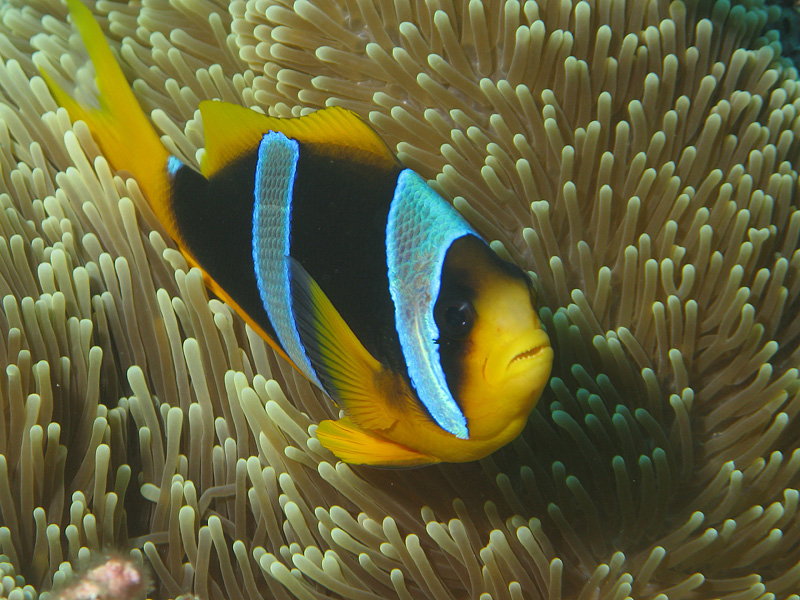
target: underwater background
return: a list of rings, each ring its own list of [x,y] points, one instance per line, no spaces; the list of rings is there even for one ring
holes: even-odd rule
[[[603,598],[768,600],[800,598],[800,360],[798,162],[800,155],[800,94],[794,7],[751,2],[674,1],[288,0],[97,2],[93,9],[141,103],[173,155],[197,166],[203,141],[198,101],[215,97],[280,116],[296,116],[334,103],[352,109],[370,122],[401,158],[458,208],[499,252],[535,274],[545,323],[556,351],[553,378],[521,438],[481,462],[410,470],[376,470],[339,464],[313,437],[316,422],[337,415],[330,402],[281,360],[226,306],[207,294],[200,271],[190,269],[154,219],[135,181],[111,170],[82,123],[72,125],[37,72],[44,64],[83,100],[92,98],[93,73],[63,4],[54,0],[4,1],[0,8],[0,477],[0,598],[47,598],[110,549],[126,553],[151,574],[151,598],[448,599]]]

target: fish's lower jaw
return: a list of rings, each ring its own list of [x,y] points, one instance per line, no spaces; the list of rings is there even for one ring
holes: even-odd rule
[[[550,339],[543,330],[539,329],[518,339],[509,345],[508,352],[504,360],[505,364],[506,377],[512,376],[518,372],[522,372],[526,370],[529,365],[536,361],[547,360],[546,353],[551,352]]]
[[[551,363],[551,351],[549,339],[546,333],[540,328],[517,336],[509,340],[498,340],[493,346],[493,351],[484,358],[481,371],[486,386],[496,389],[499,393],[513,380],[519,377],[525,377],[532,368],[536,369],[540,363]]]
[[[520,403],[524,405],[536,401],[547,384],[550,376],[554,352],[549,345],[543,345],[522,353],[513,359],[509,364],[501,388],[504,396],[513,404],[512,398],[518,398]],[[533,395],[533,400],[529,399]]]

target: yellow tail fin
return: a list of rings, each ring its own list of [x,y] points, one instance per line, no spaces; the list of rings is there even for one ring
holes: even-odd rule
[[[99,109],[89,108],[78,103],[45,72],[41,73],[56,101],[67,110],[72,120],[83,120],[115,169],[129,171],[138,181],[157,217],[170,233],[174,233],[174,219],[167,200],[168,182],[166,168],[169,155],[152,125],[135,98],[131,88],[110,49],[102,31],[91,12],[80,0],[67,0],[70,15],[85,45],[96,72],[96,82],[99,92]]]

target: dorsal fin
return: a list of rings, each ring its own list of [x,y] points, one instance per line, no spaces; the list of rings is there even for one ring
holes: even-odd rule
[[[199,104],[205,134],[206,150],[201,166],[202,175],[209,178],[238,156],[253,149],[267,131],[281,132],[289,138],[314,147],[317,153],[349,158],[359,162],[389,169],[399,164],[396,158],[388,147],[372,128],[353,112],[340,107],[329,107],[299,118],[283,118],[271,117],[240,106],[219,101],[204,101]]]

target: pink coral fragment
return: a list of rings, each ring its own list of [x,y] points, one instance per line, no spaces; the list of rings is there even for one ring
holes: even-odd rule
[[[89,569],[72,584],[60,591],[57,596],[58,600],[139,600],[144,598],[147,587],[147,579],[140,567],[130,560],[122,557],[110,557],[100,564]]]

